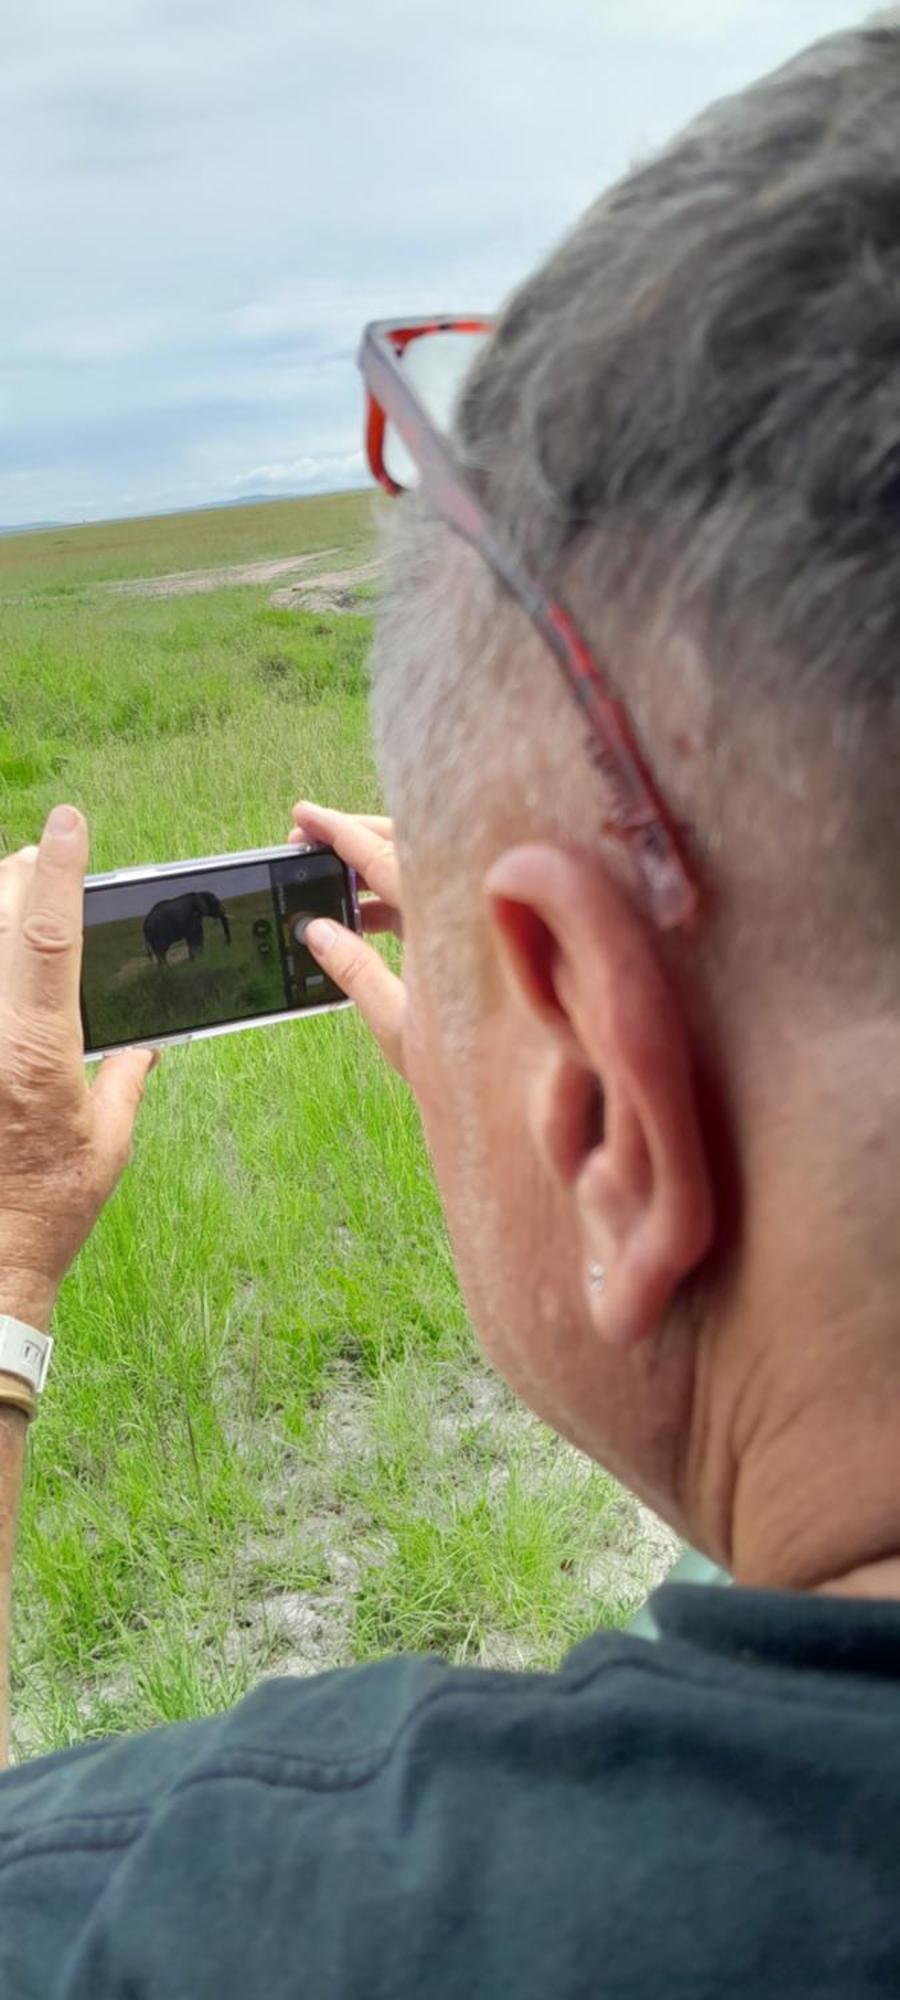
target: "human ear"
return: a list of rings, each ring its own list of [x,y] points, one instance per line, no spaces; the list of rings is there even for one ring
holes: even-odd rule
[[[493,936],[508,978],[539,1033],[538,1082],[531,1109],[533,1135],[550,1171],[572,1204],[586,1299],[597,1335],[612,1344],[631,1345],[654,1334],[677,1288],[709,1250],[713,1232],[712,1180],[703,1135],[689,1023],[675,981],[664,962],[657,936],[596,858],[548,844],[509,850],[492,867],[485,883]]]

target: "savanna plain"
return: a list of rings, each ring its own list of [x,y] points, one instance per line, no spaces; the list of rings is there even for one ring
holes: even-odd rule
[[[414,1104],[351,1012],[170,1050],[148,1085],[132,1166],[65,1284],[57,1310],[54,1368],[31,1439],[15,1581],[12,1739],[19,1758],[84,1738],[219,1710],[268,1673],[309,1672],[406,1648],[499,1666],[547,1666],[594,1625],[626,1623],[675,1556],[673,1539],[608,1478],[530,1418],[480,1360],[461,1300]],[[280,843],[297,796],[370,812],[381,805],[368,745],[365,666],[376,581],[372,499],[354,494],[0,538],[0,852],[35,839],[51,803],[70,798],[88,815],[94,870]]]

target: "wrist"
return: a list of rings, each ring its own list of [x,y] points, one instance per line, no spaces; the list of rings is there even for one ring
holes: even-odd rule
[[[0,1262],[0,1314],[7,1314],[43,1332],[48,1331],[58,1291],[58,1283],[38,1273],[20,1271]]]

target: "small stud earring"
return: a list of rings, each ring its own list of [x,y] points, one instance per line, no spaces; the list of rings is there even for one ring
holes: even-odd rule
[[[589,1270],[589,1281],[591,1290],[596,1294],[602,1293],[605,1283],[605,1269],[600,1263],[591,1263]]]

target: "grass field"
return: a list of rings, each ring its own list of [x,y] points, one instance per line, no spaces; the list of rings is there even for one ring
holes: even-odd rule
[[[0,593],[6,596],[19,591],[45,596],[77,593],[86,584],[250,561],[256,558],[298,555],[338,547],[347,559],[372,551],[372,500],[370,494],[350,493],[303,500],[204,510],[194,513],[54,529],[37,534],[0,537]]]
[[[89,1735],[217,1709],[269,1671],[308,1670],[397,1648],[439,1648],[455,1659],[550,1663],[591,1624],[628,1617],[670,1554],[624,1494],[525,1415],[476,1358],[412,1101],[347,1012],[168,1052],[149,1086],[133,1166],[66,1284],[57,1313],[54,1371],[32,1439],[16,1581],[13,1738],[21,1755]],[[335,548],[354,560],[371,553],[370,501],[347,496],[0,541],[0,847],[33,840],[52,801],[72,798],[89,815],[94,869],[280,842],[298,794],[371,810],[379,800],[367,743],[364,664],[370,617],[273,610],[265,588],[225,588],[201,597],[128,598],[98,589],[104,580]]]

